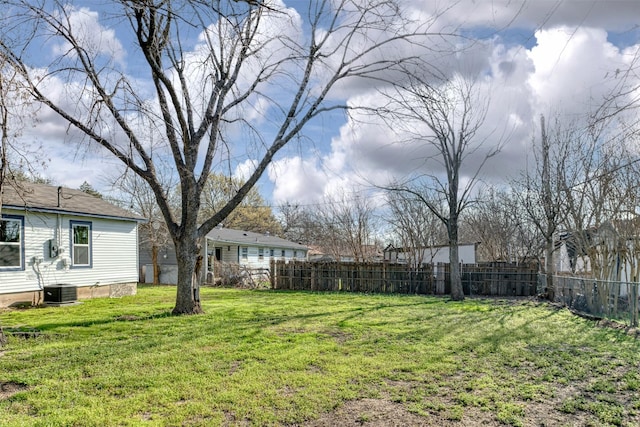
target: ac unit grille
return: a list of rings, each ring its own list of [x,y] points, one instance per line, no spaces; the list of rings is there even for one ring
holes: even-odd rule
[[[77,289],[75,286],[63,284],[44,286],[44,303],[69,303],[77,301]]]

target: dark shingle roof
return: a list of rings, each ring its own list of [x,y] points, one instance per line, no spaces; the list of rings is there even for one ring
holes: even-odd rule
[[[288,248],[306,250],[309,248],[301,244],[293,242],[274,236],[261,234],[252,232],[225,228],[216,228],[207,234],[207,237],[213,241],[232,244],[241,244],[256,246],[273,247]]]
[[[78,190],[44,184],[20,183],[15,188],[9,184],[5,186],[2,200],[3,208],[34,211],[60,213],[73,214],[84,216],[100,217],[144,221],[144,218],[104,200]]]

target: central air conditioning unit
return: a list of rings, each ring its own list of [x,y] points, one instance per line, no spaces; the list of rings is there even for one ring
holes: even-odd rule
[[[55,284],[55,285],[44,286],[44,302],[50,304],[65,304],[72,303],[77,301],[77,289],[75,286],[66,284]]]

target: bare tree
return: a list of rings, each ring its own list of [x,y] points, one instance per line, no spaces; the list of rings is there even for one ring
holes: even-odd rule
[[[314,213],[314,217],[322,237],[318,241],[324,250],[329,252],[338,261],[343,255],[349,255],[356,262],[372,261],[379,250],[379,242],[375,234],[378,220],[375,214],[375,207],[369,198],[361,194],[346,191],[333,198],[325,197],[325,202],[318,206]]]
[[[447,242],[446,233],[439,218],[430,211],[421,201],[410,194],[405,192],[389,191],[388,196],[389,215],[386,219],[394,236],[407,256],[407,261],[412,267],[417,268],[424,262],[427,255],[427,248]]]
[[[490,187],[486,191],[480,192],[477,197],[478,202],[468,209],[462,221],[461,233],[468,241],[481,243],[478,249],[478,258],[484,261],[518,262],[523,254],[518,233],[520,220],[515,213],[510,194],[506,191]]]
[[[514,180],[512,184],[512,191],[518,198],[526,218],[538,231],[544,242],[544,272],[546,276],[546,291],[550,299],[554,299],[553,276],[555,272],[554,255],[556,248],[554,240],[567,215],[566,200],[567,183],[565,179],[566,168],[571,163],[571,134],[556,121],[551,135],[543,115],[540,120],[540,144],[534,151],[535,161],[531,168],[524,172],[519,180]]]
[[[21,170],[16,171],[18,177],[13,175],[10,161],[10,157],[18,158],[26,166],[30,166],[29,153],[26,145],[23,150],[19,150],[20,145],[15,142],[21,133],[30,114],[25,111],[29,103],[19,75],[9,64],[5,56],[0,53],[0,232],[0,238],[5,239],[6,235],[5,224],[2,219],[3,194],[8,185],[18,189],[19,185],[18,180]],[[6,337],[0,324],[0,348],[6,343]],[[32,158],[37,159],[37,155]]]
[[[1,50],[27,83],[34,98],[56,112],[80,136],[107,151],[150,185],[177,251],[178,278],[175,314],[200,313],[199,285],[193,279],[204,236],[234,210],[260,178],[279,150],[300,135],[307,122],[330,111],[353,108],[333,95],[334,89],[363,79],[378,83],[396,78],[394,72],[406,65],[433,38],[428,23],[408,23],[393,0],[310,0],[303,23],[276,2],[221,0],[206,1],[121,0],[108,3],[110,10],[119,9],[113,21],[120,33],[131,36],[140,61],[136,68],[145,69],[153,86],[141,86],[140,76],[127,75],[117,43],[104,46],[107,33],[86,25],[71,2],[59,0],[3,0]],[[199,223],[201,195],[212,169],[221,172],[245,153],[256,166],[246,181],[221,209]],[[158,158],[171,161],[180,183],[181,207],[179,217],[172,212],[166,191],[156,172]],[[51,63],[33,68],[28,59],[30,49],[38,48],[46,41],[61,53]],[[69,96],[58,98],[49,88],[58,83],[68,83]],[[264,119],[270,132],[260,132],[253,117]],[[246,133],[249,147],[236,138],[241,127]],[[7,42],[12,36],[20,45],[11,49]]]
[[[317,244],[320,234],[319,227],[314,218],[313,212],[307,207],[295,204],[284,203],[278,207],[278,215],[282,230],[283,237],[292,241],[308,245]]]
[[[575,256],[588,257],[591,271],[597,278],[613,279],[611,269],[615,267],[616,262],[608,258],[614,254],[603,259],[601,250],[606,247],[598,244],[597,235],[613,222],[618,220],[625,202],[630,196],[629,192],[630,188],[626,179],[628,171],[621,167],[630,157],[621,140],[605,138],[605,132],[597,131],[598,127],[592,126],[568,139],[573,142],[573,158],[563,169],[566,206],[567,212],[564,225],[570,232],[572,248]],[[579,265],[574,261],[573,270]]]
[[[427,207],[446,227],[449,247],[451,288],[451,299],[463,301],[464,297],[461,281],[458,250],[460,216],[472,200],[472,191],[478,180],[479,174],[486,161],[499,152],[501,144],[494,142],[490,145],[477,134],[484,122],[488,107],[488,98],[483,99],[473,82],[457,75],[441,84],[434,84],[431,77],[420,77],[410,72],[408,84],[389,96],[390,102],[383,113],[392,119],[394,124],[410,135],[410,141],[422,141],[425,166],[443,171],[423,174],[410,178],[405,182],[391,186],[390,190],[408,193]],[[463,178],[463,167],[472,155],[479,157],[474,170]]]

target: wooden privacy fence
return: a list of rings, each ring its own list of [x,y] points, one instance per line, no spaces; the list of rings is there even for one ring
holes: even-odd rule
[[[411,268],[405,264],[377,263],[284,261],[280,260],[271,260],[271,285],[273,289],[290,290],[364,292],[377,293],[424,294],[446,295],[450,293],[449,264],[427,265],[417,269]],[[525,296],[536,295],[538,282],[537,269],[527,266],[513,266],[506,264],[481,264],[479,265],[462,265],[463,288],[466,295]]]
[[[479,263],[481,264],[461,265],[462,284],[465,295],[502,296],[533,296],[542,293],[537,265],[528,265],[504,263]],[[442,264],[442,268],[448,273],[449,269],[449,264]],[[450,286],[450,279],[446,276],[445,283]]]

